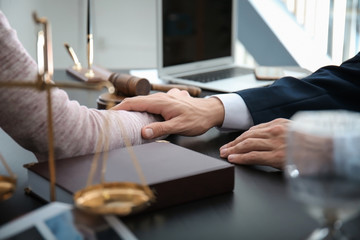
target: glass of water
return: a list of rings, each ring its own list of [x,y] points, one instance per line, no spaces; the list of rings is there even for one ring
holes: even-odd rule
[[[341,226],[344,221],[348,221],[358,213],[360,209],[360,114],[346,111],[306,111],[295,114],[290,124],[287,139],[285,174],[291,196],[303,203],[310,214],[320,222],[321,227],[317,229],[310,235],[308,239],[347,239],[345,235],[341,230]]]

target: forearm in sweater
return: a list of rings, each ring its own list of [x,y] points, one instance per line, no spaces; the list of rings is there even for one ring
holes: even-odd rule
[[[145,125],[156,120],[154,116],[145,113],[141,113],[121,111],[111,111],[91,109],[80,105],[75,101],[70,101],[67,94],[62,89],[54,88],[52,91],[52,105],[54,129],[55,147],[55,157],[57,159],[79,155],[94,153],[96,149],[96,144],[103,132],[110,143],[110,149],[112,149],[124,146],[124,138],[120,126],[119,121],[121,121],[125,127],[125,132],[133,144],[142,144],[144,141],[141,137],[140,129]],[[25,148],[35,153],[40,161],[47,159],[48,149],[47,126],[47,109],[46,92],[30,88],[0,88],[0,127],[12,137],[17,142]],[[9,81],[34,82],[37,78],[37,65],[20,43],[15,32],[10,26],[6,18],[0,10],[0,81],[4,82]],[[108,124],[109,132],[104,128]]]

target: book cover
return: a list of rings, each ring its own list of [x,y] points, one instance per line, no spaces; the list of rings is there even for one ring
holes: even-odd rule
[[[148,184],[155,194],[157,200],[146,210],[154,210],[211,196],[232,191],[234,187],[234,166],[224,160],[217,159],[168,142],[154,142],[132,147]],[[94,155],[85,155],[56,161],[56,201],[69,203],[73,203],[73,194],[78,191],[86,187],[87,181]],[[111,150],[108,154],[105,177],[105,182],[130,182],[141,183],[133,162],[126,148]],[[49,202],[50,195],[49,178],[49,169],[48,162],[44,162],[26,165],[28,172],[28,188],[29,192]],[[100,158],[95,176],[92,184],[100,183],[101,173],[102,159]]]

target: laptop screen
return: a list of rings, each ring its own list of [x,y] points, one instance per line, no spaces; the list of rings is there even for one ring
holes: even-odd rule
[[[232,0],[163,0],[162,12],[163,24],[163,37],[162,41],[163,45],[163,66],[166,67],[180,64],[184,64],[198,61],[209,60],[224,57],[231,56],[232,46],[231,42],[232,38]]]

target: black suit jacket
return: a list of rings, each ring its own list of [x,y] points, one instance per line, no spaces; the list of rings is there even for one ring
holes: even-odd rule
[[[285,77],[278,80],[268,87],[249,89],[237,92],[244,100],[254,120],[254,124],[258,124],[263,122],[267,122],[276,118],[289,118],[298,111],[303,110],[316,110],[343,109],[355,111],[360,111],[360,52],[354,58],[350,59],[338,66],[328,66],[321,68],[309,76],[300,80],[292,77]]]

